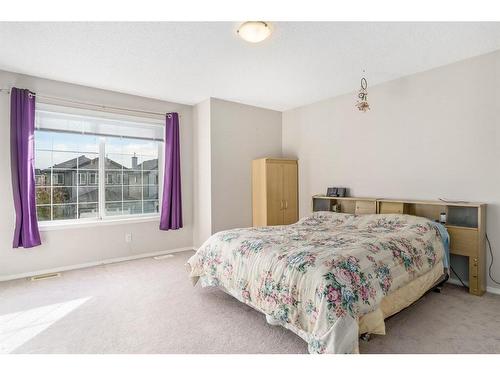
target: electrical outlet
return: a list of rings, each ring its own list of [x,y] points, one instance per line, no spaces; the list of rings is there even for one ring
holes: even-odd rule
[[[129,243],[132,242],[132,234],[130,233],[126,233],[125,238],[125,242]]]

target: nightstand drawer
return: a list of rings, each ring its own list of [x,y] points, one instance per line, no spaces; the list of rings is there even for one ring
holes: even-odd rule
[[[478,233],[477,229],[473,228],[458,227],[452,226],[447,226],[447,229],[450,236],[450,252],[453,254],[462,255],[472,257],[477,257],[478,251]]]
[[[470,293],[474,294],[476,295],[481,294],[478,289],[479,284],[478,275],[478,258],[473,257],[469,257],[469,287]]]
[[[476,275],[475,277],[471,277],[469,281],[469,290],[471,294],[478,295],[482,295],[478,288],[478,280]]]

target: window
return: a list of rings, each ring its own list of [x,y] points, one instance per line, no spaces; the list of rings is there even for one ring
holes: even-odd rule
[[[87,173],[80,173],[78,174],[79,178],[79,185],[86,185],[87,183]]]
[[[53,181],[52,185],[64,185],[64,181],[65,177],[64,173],[56,172],[52,174],[53,180]]]
[[[98,173],[93,172],[89,174],[89,185],[97,185],[98,183]]]
[[[52,110],[36,109],[35,155],[36,195],[38,221],[77,220],[83,219],[104,220],[110,217],[137,215],[157,215],[159,211],[159,175],[160,171],[163,127],[159,124],[118,119],[102,118],[96,116],[78,115],[56,111],[48,106]]]
[[[39,186],[43,186],[48,185],[48,176],[46,175],[36,175],[35,177],[36,185]]]
[[[106,145],[105,171],[106,175],[105,196],[105,212],[107,216],[121,215],[149,214],[158,212],[158,191],[159,185],[150,181],[149,176],[153,174],[158,175],[158,146],[156,142],[144,140],[121,138],[108,138]]]
[[[121,171],[113,171],[109,172],[106,172],[106,184],[109,185],[121,185],[122,183],[122,175]]]

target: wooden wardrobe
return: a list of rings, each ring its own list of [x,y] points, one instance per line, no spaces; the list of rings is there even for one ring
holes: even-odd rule
[[[285,225],[294,223],[298,221],[298,164],[297,160],[289,159],[265,158],[252,161],[252,193],[253,215],[253,226]]]

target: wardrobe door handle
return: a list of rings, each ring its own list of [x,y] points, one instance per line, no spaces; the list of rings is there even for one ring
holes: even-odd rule
[[[283,200],[280,200],[280,210],[283,210]]]
[[[288,209],[288,202],[289,201],[285,200],[285,209]]]

